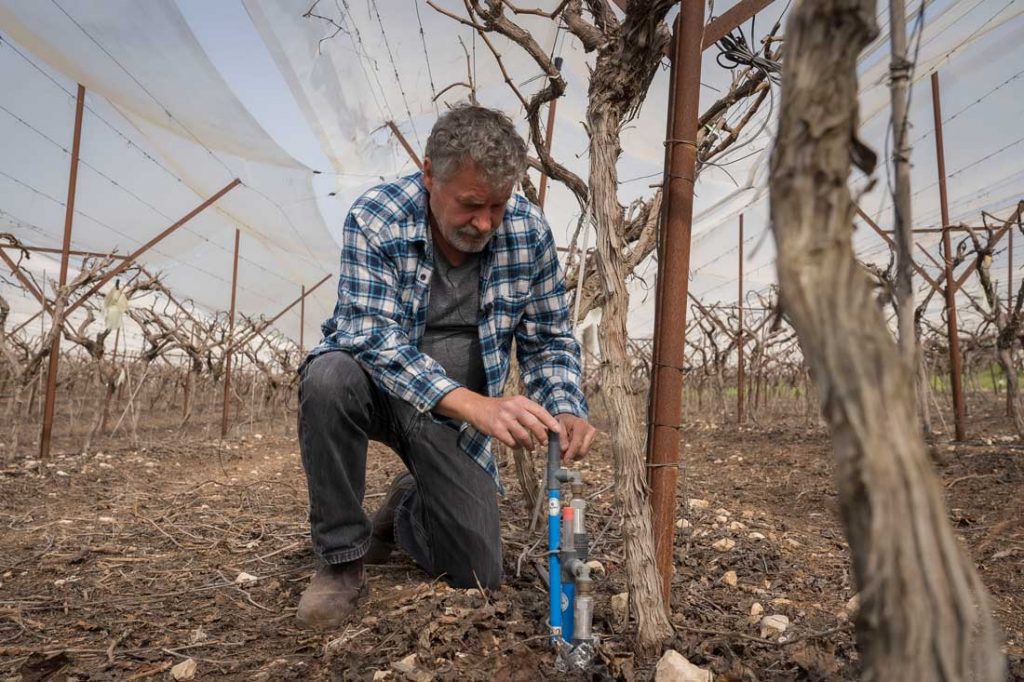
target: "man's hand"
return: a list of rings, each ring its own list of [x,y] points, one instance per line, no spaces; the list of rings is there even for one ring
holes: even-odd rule
[[[539,404],[523,396],[490,398],[461,387],[449,393],[436,405],[435,412],[468,423],[484,434],[495,438],[509,447],[532,449],[531,436],[544,446],[548,441],[547,434],[549,430],[563,434],[563,426]]]
[[[555,417],[562,427],[562,435],[560,441],[562,452],[562,460],[571,461],[583,458],[588,452],[597,432],[596,428],[584,419],[571,414],[560,414]]]

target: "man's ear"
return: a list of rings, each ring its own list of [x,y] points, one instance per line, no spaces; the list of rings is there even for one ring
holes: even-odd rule
[[[431,159],[428,157],[423,160],[423,180],[425,188],[428,192],[432,192],[434,181]]]

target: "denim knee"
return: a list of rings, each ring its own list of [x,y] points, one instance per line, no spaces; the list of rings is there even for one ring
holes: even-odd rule
[[[315,358],[304,368],[300,383],[300,409],[306,410],[311,406],[332,404],[339,409],[343,409],[361,404],[370,398],[369,385],[369,377],[351,354],[341,351],[326,353]]]
[[[468,589],[481,587],[485,589],[494,590],[501,587],[503,579],[503,572],[500,539],[494,547],[489,542],[483,546],[477,545],[474,550],[461,556],[452,556],[441,565],[435,566],[436,571],[444,576],[445,581],[452,587]]]

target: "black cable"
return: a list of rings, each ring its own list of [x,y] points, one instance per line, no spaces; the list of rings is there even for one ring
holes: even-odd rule
[[[740,66],[752,67],[763,71],[767,78],[774,83],[779,83],[781,78],[781,64],[777,61],[771,59],[760,54],[760,49],[754,50],[748,43],[742,28],[737,27],[734,33],[730,32],[716,43],[719,52],[715,59],[720,66],[728,70],[733,70]]]

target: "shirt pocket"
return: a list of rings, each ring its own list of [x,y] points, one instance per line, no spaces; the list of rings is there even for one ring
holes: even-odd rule
[[[492,318],[498,339],[503,339],[511,336],[522,317],[529,300],[529,293],[517,292],[513,290],[508,290],[504,292],[497,291],[490,306],[490,314]]]

